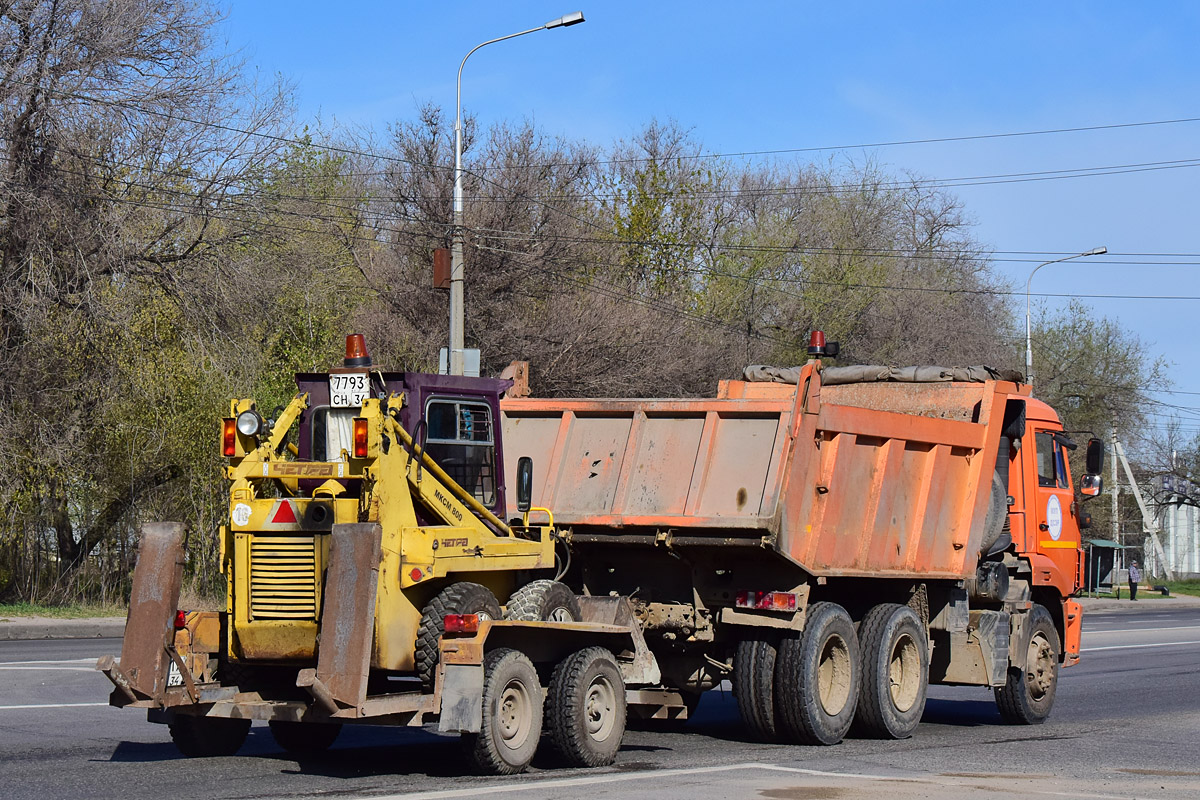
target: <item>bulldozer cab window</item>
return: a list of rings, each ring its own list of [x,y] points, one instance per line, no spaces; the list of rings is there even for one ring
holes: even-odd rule
[[[334,408],[325,406],[315,409],[312,415],[311,444],[311,458],[315,461],[341,461],[343,451],[351,452],[353,444],[352,436],[353,418],[360,412],[358,408]]]
[[[494,504],[496,495],[494,438],[491,408],[484,403],[460,399],[431,398],[426,405],[427,452],[449,476],[484,505],[489,507]]]
[[[1050,432],[1037,432],[1036,437],[1036,451],[1039,486],[1044,487],[1068,488],[1065,460],[1061,447]]]

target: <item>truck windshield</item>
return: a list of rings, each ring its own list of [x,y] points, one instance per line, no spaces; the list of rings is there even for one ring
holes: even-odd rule
[[[427,451],[443,470],[461,486],[487,507],[495,503],[495,465],[492,411],[488,404],[461,399],[433,398],[426,404],[427,440]]]

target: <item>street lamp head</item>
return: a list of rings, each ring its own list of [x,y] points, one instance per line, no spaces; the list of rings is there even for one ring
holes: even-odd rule
[[[1106,246],[1100,246],[1089,251],[1086,255],[1091,256],[1103,255],[1108,252]]]
[[[584,14],[580,11],[576,11],[546,23],[543,27],[546,29],[550,29],[569,26],[585,22]]]

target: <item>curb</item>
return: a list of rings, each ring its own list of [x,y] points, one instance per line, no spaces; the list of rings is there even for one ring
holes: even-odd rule
[[[1200,597],[1181,595],[1177,595],[1169,597],[1154,596],[1145,600],[1132,601],[1127,599],[1105,598],[1076,598],[1083,608],[1085,613],[1092,612],[1147,611],[1200,608]]]
[[[59,619],[39,617],[8,617],[0,619],[0,641],[59,639],[119,638],[123,636],[125,625],[125,618]]]

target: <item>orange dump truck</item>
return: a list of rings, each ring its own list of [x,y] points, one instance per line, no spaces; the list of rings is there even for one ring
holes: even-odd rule
[[[564,580],[579,594],[628,596],[663,674],[662,697],[671,701],[655,713],[685,719],[703,691],[729,677],[746,727],[758,739],[830,744],[841,740],[853,725],[862,735],[900,738],[910,735],[922,716],[928,683],[992,686],[1002,717],[1014,723],[1041,723],[1052,709],[1059,668],[1078,661],[1082,612],[1072,599],[1081,579],[1080,529],[1090,522],[1073,489],[1067,454],[1076,449],[1051,407],[1031,397],[1029,387],[984,368],[822,368],[823,342],[814,340],[809,363],[787,374],[759,368],[776,382],[722,381],[716,399],[506,399],[500,404],[509,465],[526,456],[534,461],[533,506],[548,508],[572,555]],[[1084,496],[1099,494],[1104,447],[1092,439],[1080,491]],[[506,485],[516,486],[515,466]]]

